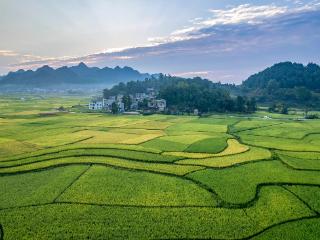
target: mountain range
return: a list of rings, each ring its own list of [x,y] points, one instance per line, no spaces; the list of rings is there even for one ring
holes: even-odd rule
[[[34,88],[62,88],[68,86],[85,86],[83,87],[100,85],[109,86],[122,82],[126,82],[134,80],[143,80],[151,76],[146,73],[142,73],[129,67],[118,67],[112,68],[106,67],[102,68],[94,67],[89,67],[82,62],[76,66],[69,67],[65,66],[55,69],[52,68],[46,65],[34,71],[32,70],[19,70],[15,72],[10,72],[6,75],[0,78],[0,86],[5,87]]]

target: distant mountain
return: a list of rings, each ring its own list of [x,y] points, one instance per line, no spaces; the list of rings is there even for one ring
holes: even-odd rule
[[[295,63],[289,62],[283,62],[274,65],[258,73],[251,76],[241,84],[245,87],[255,89],[259,88],[261,89],[266,88],[271,85],[275,85],[279,88],[285,88],[304,87],[311,90],[320,90],[320,68],[317,64],[309,63],[306,67],[302,64]]]
[[[143,80],[151,76],[149,74],[141,73],[129,67],[123,67],[107,68],[89,67],[81,62],[78,66],[66,67],[66,66],[54,69],[46,65],[34,71],[30,70],[19,70],[15,72],[11,72],[7,75],[0,78],[0,86],[26,88],[61,88],[67,86],[71,87],[75,85],[82,86],[82,85],[87,86],[99,85],[110,86],[122,82],[126,82],[134,80]]]

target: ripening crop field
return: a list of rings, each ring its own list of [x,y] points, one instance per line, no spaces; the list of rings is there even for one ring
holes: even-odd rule
[[[320,233],[320,120],[299,120],[293,116],[265,119],[263,113],[245,116],[226,114],[203,117],[158,115],[142,116],[114,115],[99,113],[87,113],[75,110],[71,106],[87,101],[82,97],[46,97],[28,96],[22,100],[16,96],[2,96],[0,103],[0,239],[10,240],[23,239],[256,239],[319,239]],[[53,109],[62,106],[69,112],[58,112]]]

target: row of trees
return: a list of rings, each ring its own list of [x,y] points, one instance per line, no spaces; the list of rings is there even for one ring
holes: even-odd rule
[[[110,89],[104,89],[104,98],[119,94],[124,94],[123,101],[126,108],[131,105],[131,100],[128,94],[132,94],[146,92],[148,88],[153,88],[159,92],[158,97],[166,100],[168,111],[173,113],[178,112],[193,113],[196,108],[200,113],[215,112],[246,112],[248,113],[256,111],[256,102],[254,98],[240,97],[232,98],[227,90],[223,88],[223,85],[215,83],[205,79],[197,78],[188,79],[184,78],[161,75],[157,78],[153,78],[142,81],[135,81],[119,84]],[[147,109],[147,100],[139,104],[139,109]]]

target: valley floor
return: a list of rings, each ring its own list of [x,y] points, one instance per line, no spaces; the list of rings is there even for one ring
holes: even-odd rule
[[[245,116],[231,115],[214,115],[207,117],[154,115],[150,116],[117,116],[102,114],[52,112],[52,108],[58,108],[64,100],[64,106],[69,107],[77,103],[79,99],[38,98],[26,100],[3,98],[0,103],[0,239],[287,239],[318,239],[320,235],[320,120],[299,121],[296,116],[272,115],[271,119],[263,117],[266,113]]]

